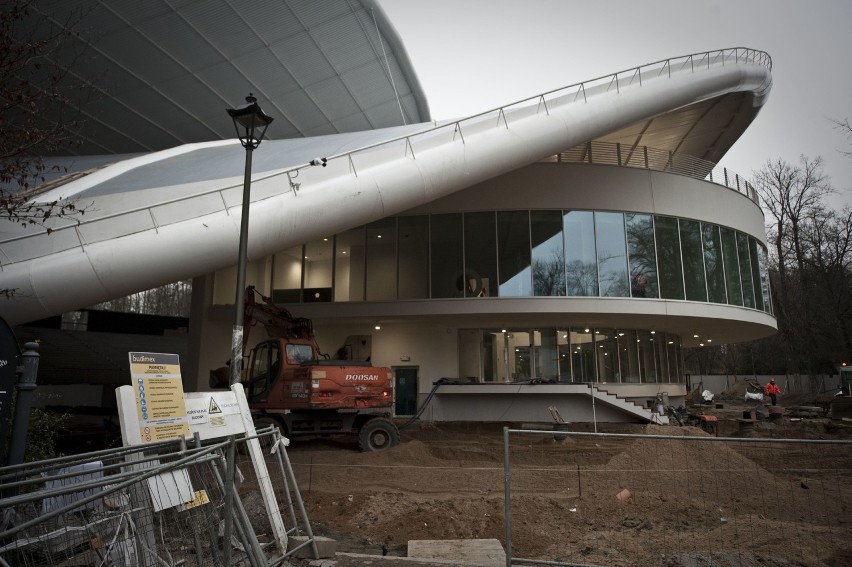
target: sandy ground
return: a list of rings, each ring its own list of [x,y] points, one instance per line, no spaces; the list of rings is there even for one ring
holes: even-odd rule
[[[552,435],[512,435],[510,448],[510,483],[513,557],[589,565],[740,566],[849,566],[852,549],[849,508],[852,503],[852,445],[772,444],[773,438],[852,439],[852,424],[823,418],[794,419],[787,414],[776,421],[758,421],[749,437],[768,441],[759,443],[714,442],[699,427],[614,424],[599,424],[598,432],[681,436],[689,440],[579,436],[557,441]],[[352,438],[296,440],[288,451],[315,534],[336,538],[339,551],[404,557],[409,539],[496,538],[505,544],[503,424],[471,423],[435,424],[417,423],[403,430],[401,445],[380,453],[360,453]],[[687,410],[718,415],[720,436],[740,435],[743,411],[754,407],[735,398]],[[592,432],[592,424],[573,424],[571,432]]]

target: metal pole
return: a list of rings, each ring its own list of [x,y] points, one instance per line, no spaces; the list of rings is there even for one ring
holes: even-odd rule
[[[14,419],[13,424],[13,433],[10,445],[8,463],[11,467],[23,463],[25,453],[27,433],[33,393],[36,388],[37,375],[40,356],[38,352],[39,348],[38,343],[29,342],[24,345],[24,351],[21,356],[21,365],[23,370],[16,386],[17,393]]]
[[[247,244],[250,202],[251,174],[253,147],[249,143],[246,147],[246,156],[241,216],[241,222],[237,271],[237,278],[235,304],[235,316],[232,337],[230,373],[229,384],[232,385],[241,381],[243,354],[243,342],[245,299],[245,288],[247,253]]]
[[[509,446],[509,427],[504,427],[504,501],[504,517],[505,541],[506,567],[512,567],[512,528],[511,505],[510,470],[509,457],[510,457]]]

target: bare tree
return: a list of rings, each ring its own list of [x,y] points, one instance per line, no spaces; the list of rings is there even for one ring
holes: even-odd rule
[[[848,118],[842,120],[836,119],[831,120],[834,124],[836,129],[846,136],[846,137],[852,147],[852,124]],[[852,149],[847,150],[840,150],[841,153],[849,157],[852,157]]]
[[[74,202],[56,200],[37,203],[35,186],[43,182],[46,169],[43,157],[73,148],[77,143],[77,133],[80,120],[79,102],[93,97],[97,90],[72,72],[81,55],[73,47],[74,28],[84,16],[79,13],[59,25],[50,22],[37,12],[35,0],[0,0],[0,130],[4,133],[0,137],[0,217],[24,226],[43,225],[49,218],[77,216],[84,213]]]

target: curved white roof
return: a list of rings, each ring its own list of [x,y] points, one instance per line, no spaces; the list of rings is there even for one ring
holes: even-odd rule
[[[447,124],[419,124],[388,129],[263,143],[255,153],[248,249],[250,258],[258,258],[311,240],[398,213],[539,160],[584,141],[599,139],[646,140],[652,136],[667,147],[692,146],[695,154],[722,155],[756,114],[771,86],[770,62],[765,52],[736,48],[667,60],[579,84]],[[52,224],[52,234],[8,224],[0,235],[0,288],[18,289],[14,301],[0,302],[0,313],[11,325],[34,320],[234,265],[237,255],[245,153],[236,140],[188,145],[119,162],[52,190],[52,198],[62,193],[88,208],[79,225],[63,219]],[[314,157],[328,157],[328,167],[310,167],[306,163]],[[728,105],[720,120],[707,122],[712,109]]]
[[[156,151],[188,143],[233,138],[236,133],[224,109],[242,104],[251,90],[267,114],[276,119],[269,138],[277,139],[357,131],[429,121],[427,101],[398,34],[375,0],[253,0],[249,1],[213,0],[194,2],[167,0],[37,0],[33,4],[36,16],[28,21],[35,29],[19,26],[19,34],[46,34],[50,23],[58,30],[67,27],[74,33],[61,45],[60,61],[74,60],[73,72],[81,81],[96,85],[96,89],[69,92],[72,107],[81,111],[78,133],[83,145],[66,148],[69,153],[83,155]]]

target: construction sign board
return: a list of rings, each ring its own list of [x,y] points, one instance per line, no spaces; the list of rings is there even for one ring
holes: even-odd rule
[[[150,443],[191,436],[185,402],[178,354],[129,352],[131,378],[134,390],[141,443]]]

